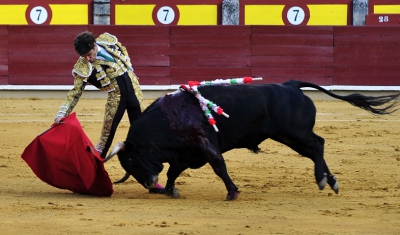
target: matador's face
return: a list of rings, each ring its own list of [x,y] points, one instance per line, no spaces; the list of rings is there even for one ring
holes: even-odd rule
[[[97,45],[95,44],[93,49],[89,51],[89,53],[82,55],[81,56],[86,60],[91,63],[93,63],[96,59],[96,57],[98,49]]]

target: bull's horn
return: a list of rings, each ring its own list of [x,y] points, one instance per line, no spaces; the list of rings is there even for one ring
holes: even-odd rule
[[[124,176],[119,180],[114,182],[114,184],[117,184],[125,182],[130,176],[130,174],[126,172]]]
[[[108,156],[104,159],[104,163],[111,159],[114,156],[121,150],[125,150],[125,144],[122,142],[118,142],[114,147]]]

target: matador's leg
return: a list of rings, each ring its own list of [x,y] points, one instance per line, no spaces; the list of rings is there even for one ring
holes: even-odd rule
[[[125,80],[127,84],[126,88],[127,88],[126,92],[127,102],[127,111],[130,124],[132,125],[135,120],[139,117],[143,110],[143,95],[135,74],[131,73],[129,77],[127,75],[126,80]],[[121,96],[124,97],[124,93],[121,89]]]
[[[116,129],[123,115],[125,108],[122,109],[122,114],[117,115],[119,109],[121,109],[120,104],[120,95],[119,91],[109,92],[107,100],[105,107],[105,111],[104,116],[103,125],[100,138],[96,146],[96,149],[100,154],[102,158],[105,158],[108,150],[114,137]],[[115,124],[116,121],[116,126]]]

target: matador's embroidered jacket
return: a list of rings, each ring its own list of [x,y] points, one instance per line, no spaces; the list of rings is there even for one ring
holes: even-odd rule
[[[109,98],[116,95],[115,93],[119,94],[119,89],[117,83],[116,78],[126,72],[128,73],[134,87],[136,97],[139,101],[142,112],[143,110],[143,95],[138,82],[136,75],[134,74],[128,53],[125,47],[121,45],[121,44],[116,37],[107,33],[103,33],[96,40],[96,44],[102,46],[107,52],[113,56],[115,62],[112,62],[104,60],[95,60],[95,62],[91,63],[87,61],[81,56],[73,67],[72,74],[75,78],[74,83],[74,87],[69,91],[67,96],[60,108],[56,116],[60,116],[64,117],[68,116],[76,105],[84,90],[86,85],[88,82],[101,90],[109,93]],[[107,103],[111,104],[110,99]]]

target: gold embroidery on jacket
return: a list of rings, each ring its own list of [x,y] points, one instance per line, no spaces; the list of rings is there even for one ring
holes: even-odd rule
[[[60,116],[64,117],[68,116],[76,105],[83,92],[84,88],[85,90],[86,82],[87,78],[81,76],[77,74],[74,74],[75,79],[74,82],[74,86],[67,94],[67,96],[60,107],[58,112],[56,116]]]
[[[106,32],[107,33],[104,33],[100,35],[99,36],[96,40],[96,43],[108,45],[114,45],[119,42],[118,41],[117,37]]]
[[[88,62],[82,57],[81,56],[75,64],[72,71],[72,75],[75,77],[74,73],[82,77],[87,78],[89,77],[91,73],[93,68],[92,65]],[[86,80],[87,82],[87,79]]]
[[[96,78],[100,83],[102,87],[99,89],[102,91],[108,92],[108,96],[106,106],[101,136],[96,146],[97,150],[102,151],[107,141],[115,114],[120,100],[120,93],[116,78],[127,72],[131,80],[135,94],[139,102],[141,110],[142,112],[144,110],[143,97],[142,91],[139,84],[137,76],[132,72],[132,67],[128,53],[125,47],[121,45],[116,37],[107,33],[103,33],[96,39],[96,43],[104,48],[114,58],[115,62],[111,62],[103,60],[97,60],[93,63],[90,63],[82,57],[80,57],[74,66],[72,73],[75,79],[74,82],[74,87],[68,93],[57,114],[57,116],[62,116],[64,117],[70,114],[81,96],[91,74],[95,70]]]

